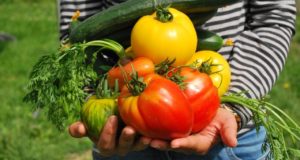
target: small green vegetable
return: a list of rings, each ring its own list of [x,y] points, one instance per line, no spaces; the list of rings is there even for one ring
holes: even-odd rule
[[[105,75],[100,81],[96,90],[96,95],[92,95],[92,96],[88,98],[87,102],[85,103],[84,104],[81,110],[81,120],[84,124],[87,129],[88,135],[91,139],[97,140],[109,116],[113,115],[117,115],[118,111],[117,110],[118,104],[117,106],[117,101],[116,99],[119,94],[118,91],[118,82],[116,81],[115,85],[115,89],[113,90],[108,87],[108,82]]]
[[[207,30],[202,30],[204,29],[197,28],[196,30],[198,38],[197,50],[199,51],[204,50],[208,50],[217,51],[221,48],[222,48],[224,41],[222,37],[215,33]]]

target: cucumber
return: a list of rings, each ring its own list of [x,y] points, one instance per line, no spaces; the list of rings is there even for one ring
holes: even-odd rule
[[[96,14],[88,18],[84,21],[79,24],[71,30],[69,37],[70,43],[78,42],[87,41],[95,39],[99,37],[105,37],[115,32],[134,25],[134,24],[141,16],[153,13],[155,11],[155,7],[159,4],[154,4],[154,0],[130,0],[118,4]],[[240,0],[164,0],[160,1],[159,5],[166,6],[170,4],[174,8],[186,13],[194,13],[205,12],[215,10],[220,7],[234,3]]]
[[[198,39],[197,49],[198,51],[203,50],[208,50],[217,51],[223,46],[224,42],[223,38],[217,34],[213,32],[207,30],[199,29],[201,28],[196,28]]]

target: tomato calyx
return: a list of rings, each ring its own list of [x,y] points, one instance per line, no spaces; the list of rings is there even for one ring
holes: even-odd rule
[[[180,67],[173,68],[166,73],[166,75],[167,79],[168,79],[174,82],[179,86],[181,90],[184,90],[186,86],[186,81],[185,83],[186,78],[187,77],[185,77],[180,74],[181,70],[184,67],[188,67],[186,66],[178,66]]]
[[[107,78],[105,77],[107,76],[104,76],[100,78],[99,84],[98,84],[95,92],[96,96],[98,99],[102,99],[104,98],[111,99],[109,98],[113,99],[117,98],[119,95],[119,90],[118,79],[115,80],[115,84],[113,89],[109,87]]]
[[[172,13],[167,9],[170,7],[165,7],[160,6],[156,7],[156,19],[160,21],[161,22],[165,23],[173,20],[173,16]]]
[[[207,61],[202,62],[200,66],[199,65],[198,69],[201,73],[205,73],[209,75],[214,74],[216,74],[222,71],[223,70],[218,70],[213,72],[212,69],[212,67],[216,66],[220,66],[220,64],[213,64],[212,59],[213,58],[210,58],[206,60]]]
[[[212,59],[213,58],[210,58],[206,60],[207,61],[202,62],[200,66],[198,67],[198,71],[202,73],[208,74],[209,75],[218,74],[222,72],[223,69],[218,70],[214,71],[213,71],[212,67],[217,67],[221,65],[222,64],[213,64]],[[222,84],[223,77],[222,79],[221,77],[221,81],[219,85],[215,87],[219,88]],[[222,76],[221,74],[219,75]]]
[[[169,71],[171,67],[174,63],[176,60],[177,59],[169,60],[167,57],[167,59],[156,65],[155,66],[155,72],[160,75],[164,75],[169,72]]]
[[[129,91],[133,96],[137,96],[141,94],[145,89],[146,88],[146,84],[143,82],[143,78],[142,77],[138,77],[138,75],[136,71],[134,71],[130,76],[131,79],[128,82],[128,80],[125,76],[125,82],[127,87]]]

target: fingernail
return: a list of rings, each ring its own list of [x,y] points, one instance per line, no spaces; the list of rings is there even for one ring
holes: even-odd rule
[[[134,131],[130,128],[125,128],[125,134],[128,135],[133,135],[134,133]]]
[[[85,129],[84,125],[78,125],[77,128],[77,133],[80,135],[84,135],[85,133]]]
[[[115,116],[110,116],[108,122],[110,123],[114,123],[115,122],[117,117]]]
[[[160,149],[161,147],[157,144],[151,144],[151,148],[152,147],[156,149]]]
[[[151,139],[147,138],[143,138],[142,141],[143,145],[149,145],[151,141]]]
[[[179,143],[175,141],[176,142],[172,142],[171,144],[171,148],[175,149],[180,147]]]

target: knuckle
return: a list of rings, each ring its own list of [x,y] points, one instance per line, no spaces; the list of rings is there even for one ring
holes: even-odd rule
[[[99,151],[102,156],[106,156],[106,157],[114,155],[113,154],[113,152],[109,151],[111,150],[99,149]]]
[[[147,146],[139,144],[140,145],[135,145],[133,148],[134,151],[140,151],[146,149]]]
[[[198,154],[203,156],[204,155],[205,155],[209,152],[207,151],[200,150],[202,151],[197,151]]]
[[[109,155],[113,153],[114,149],[113,150],[113,146],[109,145],[100,145],[98,148],[101,154]]]
[[[129,152],[126,150],[119,150],[118,153],[118,155],[123,156],[124,156]]]

